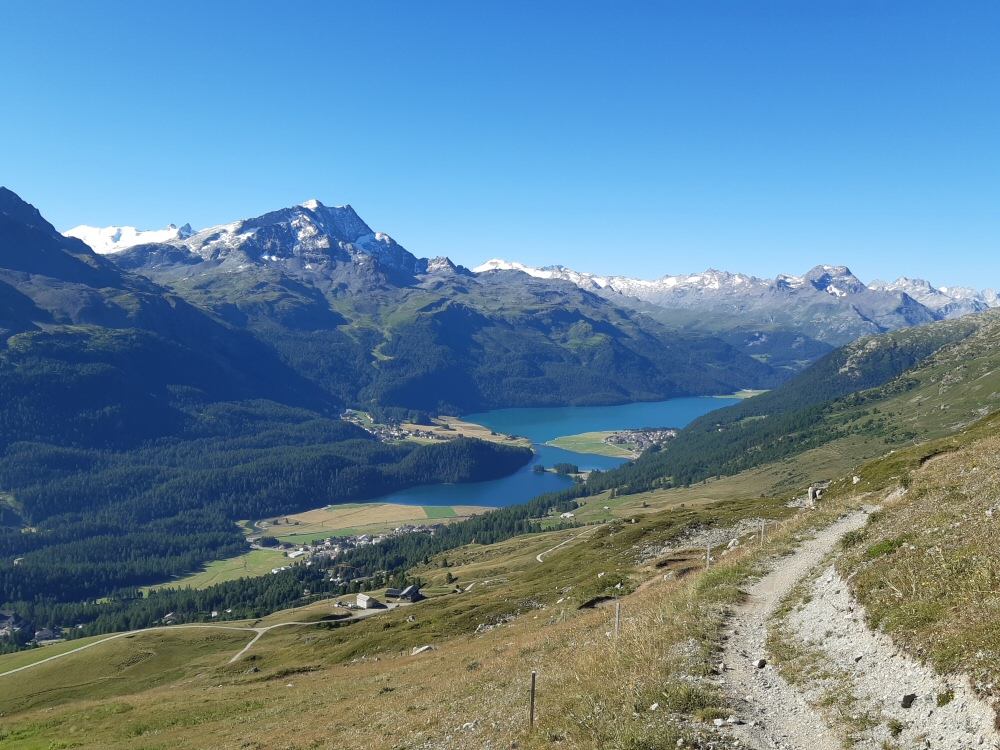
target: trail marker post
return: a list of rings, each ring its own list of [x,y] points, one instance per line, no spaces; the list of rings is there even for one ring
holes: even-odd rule
[[[536,678],[536,671],[532,669],[531,674],[530,703],[529,708],[529,730],[530,732],[533,728],[535,709]]]

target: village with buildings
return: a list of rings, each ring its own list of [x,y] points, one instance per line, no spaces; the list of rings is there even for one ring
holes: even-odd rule
[[[341,419],[362,428],[376,437],[383,442],[392,442],[418,436],[407,430],[397,425],[374,423],[366,413],[348,409],[341,415]],[[436,439],[433,435],[428,434],[419,436],[428,439]]]
[[[633,451],[637,456],[654,445],[661,445],[675,438],[680,431],[675,428],[666,428],[662,427],[656,428],[647,427],[647,428],[616,431],[604,438],[603,442],[610,445],[623,446],[634,446]]]
[[[367,413],[349,409],[341,415],[341,419],[360,427],[374,436],[382,442],[393,442],[410,439],[431,441],[448,440],[458,437],[459,433],[453,430],[445,423],[436,423],[424,429],[420,426],[411,424],[403,425],[396,423],[375,423]]]
[[[0,610],[0,641],[8,640],[24,643],[31,641],[41,644],[61,639],[63,634],[59,628],[46,628],[35,630],[29,628],[29,624],[22,619],[17,612],[10,610]]]

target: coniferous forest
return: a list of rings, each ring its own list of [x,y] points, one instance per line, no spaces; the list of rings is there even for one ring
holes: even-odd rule
[[[329,503],[367,500],[411,485],[493,479],[513,472],[531,458],[529,450],[462,438],[436,444],[382,443],[355,425],[267,402],[217,404],[200,412],[183,435],[151,441],[131,450],[68,447],[29,442],[14,443],[0,462],[0,484],[7,495],[4,526],[0,526],[0,602],[43,600],[67,602],[99,598],[114,590],[157,583],[195,569],[206,561],[241,553],[247,545],[235,521],[299,511]]]

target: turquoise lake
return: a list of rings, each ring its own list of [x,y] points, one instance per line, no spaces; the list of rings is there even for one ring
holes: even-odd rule
[[[655,427],[682,427],[703,414],[739,402],[736,398],[701,397],[597,407],[522,408],[497,410],[463,416],[462,420],[484,426],[496,432],[527,437],[532,441],[536,454],[530,463],[515,473],[501,479],[477,483],[432,485],[411,488],[377,498],[374,502],[429,506],[469,505],[488,507],[504,507],[525,502],[538,495],[572,486],[572,479],[549,472],[535,473],[532,467],[539,462],[548,467],[561,462],[576,464],[581,470],[610,469],[621,465],[626,459],[573,452],[541,444],[559,437],[589,432]]]

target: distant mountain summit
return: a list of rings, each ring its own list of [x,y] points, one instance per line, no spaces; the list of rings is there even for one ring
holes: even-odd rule
[[[201,273],[208,269],[243,271],[249,268],[275,267],[295,277],[337,277],[344,268],[379,270],[385,273],[410,276],[427,273],[456,271],[457,267],[447,259],[418,259],[384,233],[373,231],[350,206],[326,206],[314,199],[298,205],[273,211],[257,217],[212,227],[196,232],[187,225],[154,232],[136,232],[132,227],[78,227],[65,234],[87,240],[96,251],[114,254],[113,260],[120,266],[156,276],[171,273]]]
[[[902,278],[891,284],[878,281],[866,286],[845,266],[820,265],[801,276],[781,274],[773,280],[709,269],[702,274],[665,276],[654,280],[635,279],[622,276],[601,276],[557,266],[537,268],[494,258],[473,270],[478,274],[500,271],[517,271],[537,278],[565,280],[606,297],[631,299],[633,305],[644,303],[666,311],[687,311],[709,316],[724,316],[727,320],[716,319],[712,325],[723,328],[785,326],[832,345],[841,345],[862,336],[980,311],[1000,304],[995,291],[978,292],[964,287],[935,288],[925,281]]]

